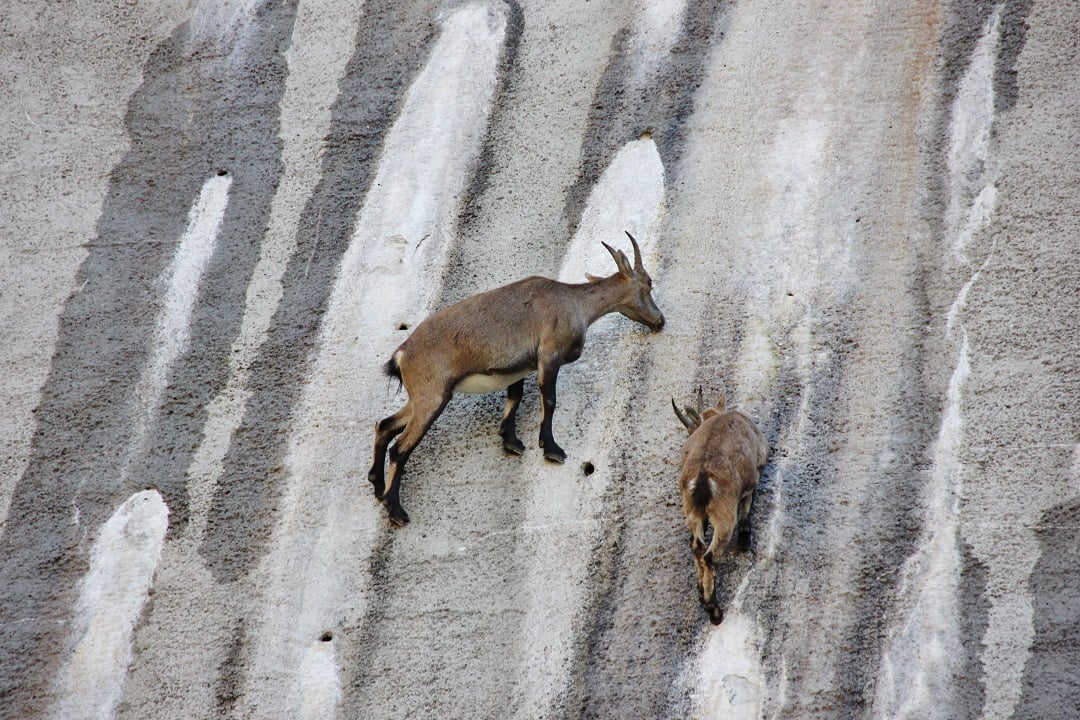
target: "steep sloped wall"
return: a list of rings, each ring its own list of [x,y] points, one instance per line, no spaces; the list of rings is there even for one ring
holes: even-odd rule
[[[8,103],[0,109],[0,141],[9,149],[0,236],[4,454],[0,468],[0,715],[7,717],[470,717],[681,717],[1070,718],[1080,713],[1078,595],[1080,262],[1080,82],[1076,73],[1076,3],[688,2],[237,1],[130,5],[9,3],[0,12]],[[413,522],[392,530],[366,479],[375,422],[403,403],[380,368],[412,326],[450,302],[532,273],[574,281],[613,270],[601,241],[626,248],[624,229],[638,237],[668,325],[656,335],[617,315],[596,322],[582,358],[561,372],[555,431],[570,459],[552,466],[531,445],[523,458],[504,456],[496,438],[502,395],[457,396],[413,456],[401,495]],[[773,449],[753,513],[753,549],[720,562],[725,621],[713,628],[696,602],[692,562],[675,487],[682,431],[669,406],[702,385],[709,397],[721,389],[760,424]],[[536,383],[529,379],[518,422],[524,439],[540,425]]]

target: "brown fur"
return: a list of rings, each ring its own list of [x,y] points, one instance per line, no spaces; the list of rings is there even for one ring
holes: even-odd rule
[[[768,447],[764,437],[748,416],[736,410],[726,410],[723,392],[716,407],[702,410],[701,391],[699,387],[697,409],[685,408],[685,414],[672,402],[676,414],[691,434],[683,446],[681,458],[680,487],[686,524],[692,536],[691,543],[697,567],[700,597],[714,625],[722,620],[723,612],[716,604],[714,568],[718,553],[726,548],[738,526],[741,544],[749,546],[749,515],[755,490],[767,459]],[[707,527],[711,525],[713,533],[712,541],[706,546]]]
[[[393,524],[401,525],[408,521],[398,496],[404,463],[455,392],[485,392],[507,387],[507,401],[500,430],[505,451],[519,455],[525,448],[516,435],[515,416],[521,397],[524,376],[536,371],[544,404],[539,442],[547,459],[561,463],[566,455],[552,437],[551,422],[556,402],[555,387],[560,366],[580,358],[588,326],[602,316],[615,311],[656,331],[663,327],[664,318],[651,297],[652,281],[642,266],[639,248],[631,235],[635,256],[633,267],[624,253],[605,245],[618,266],[618,272],[606,278],[591,278],[588,283],[570,284],[540,277],[530,277],[461,301],[428,317],[396,351],[387,365],[387,372],[400,378],[410,397],[404,408],[377,424],[373,463],[369,476],[376,494],[386,504]],[[389,482],[384,481],[384,461],[389,454]],[[399,435],[397,442],[388,450],[389,442]]]

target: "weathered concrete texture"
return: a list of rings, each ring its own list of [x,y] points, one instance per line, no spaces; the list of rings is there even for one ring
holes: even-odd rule
[[[0,403],[0,717],[668,718],[673,717],[1073,718],[1079,716],[1080,353],[1080,74],[1080,4],[1067,2],[708,1],[348,0],[7,4],[0,8],[0,133],[5,181],[0,194]],[[571,458],[554,467],[534,447],[541,408],[531,379],[518,418],[526,456],[504,457],[496,435],[502,395],[456,397],[412,457],[401,495],[413,523],[392,531],[366,480],[374,423],[404,402],[378,369],[412,326],[444,304],[532,273],[576,279],[612,271],[600,240],[625,248],[624,228],[639,237],[668,326],[656,336],[617,316],[596,323],[582,359],[561,372],[555,434]],[[675,484],[683,432],[668,401],[688,399],[699,384],[755,417],[773,448],[753,512],[754,546],[719,563],[725,622],[713,628],[696,601],[694,569]]]

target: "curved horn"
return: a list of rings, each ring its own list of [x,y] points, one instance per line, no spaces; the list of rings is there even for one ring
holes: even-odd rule
[[[601,243],[614,259],[620,271],[628,275],[632,273],[628,261],[625,254],[620,250],[616,250],[605,242],[601,241]]]
[[[697,426],[697,423],[693,422],[685,413],[680,410],[673,397],[671,401],[673,409],[677,417],[684,425],[691,434]]]
[[[624,230],[625,233],[631,241],[634,251],[634,270],[638,272],[643,272],[643,267],[640,249],[636,240],[630,233],[629,231]]]

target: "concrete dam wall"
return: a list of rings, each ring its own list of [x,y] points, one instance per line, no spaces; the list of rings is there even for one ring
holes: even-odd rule
[[[0,7],[0,133],[5,181],[0,196],[0,394],[0,718],[1080,718],[1080,187],[1080,4],[1056,0],[918,2],[791,0],[192,0],[38,3],[18,1]],[[460,299],[533,274],[574,282],[616,271],[602,241],[630,253],[624,230],[637,236],[667,326],[656,334],[615,313],[593,324],[581,359],[562,368],[554,433],[570,457],[557,466],[535,446],[542,408],[534,375],[527,379],[518,423],[526,454],[505,455],[497,434],[505,394],[457,395],[413,454],[400,495],[413,521],[393,529],[367,481],[376,422],[405,403],[382,365],[425,316]],[[718,593],[727,615],[714,627],[701,608],[677,483],[683,431],[670,402],[689,403],[698,386],[750,415],[771,448],[753,509],[751,549],[721,557]]]

